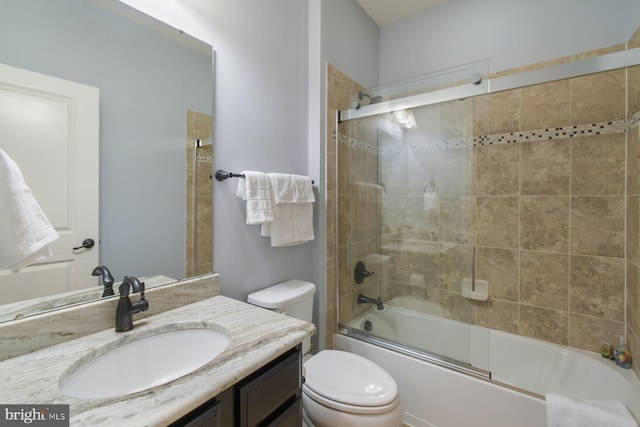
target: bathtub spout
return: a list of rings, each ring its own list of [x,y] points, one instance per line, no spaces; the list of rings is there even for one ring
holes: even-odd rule
[[[382,302],[380,298],[375,299],[367,297],[361,294],[359,294],[357,298],[357,303],[360,304],[366,303],[367,304],[374,304],[376,305],[378,310],[383,310],[384,308],[383,302]]]

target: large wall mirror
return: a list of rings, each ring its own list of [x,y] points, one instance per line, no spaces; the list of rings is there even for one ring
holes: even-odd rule
[[[98,132],[98,236],[80,236],[68,246],[80,246],[85,238],[96,239],[95,249],[66,250],[80,257],[93,250],[99,251],[98,263],[107,266],[118,283],[126,275],[163,278],[156,283],[165,283],[212,271],[211,175],[213,96],[213,47],[115,0],[0,0],[0,63],[8,69],[32,73],[97,89]],[[61,195],[40,185],[51,181],[52,169],[65,166],[77,170],[85,163],[57,150],[39,148],[35,144],[52,140],[53,132],[43,130],[33,136],[0,133],[0,148],[15,152],[20,161],[15,159],[37,199],[60,199]],[[3,306],[41,305],[45,310],[60,304],[41,303],[42,295],[31,293],[48,275],[32,276],[28,268],[17,272],[0,270],[0,321],[14,319],[16,313],[3,317]],[[58,289],[58,301],[89,289],[94,297],[101,297],[100,278],[81,273],[83,284]],[[83,214],[67,211],[64,220],[71,223]],[[63,275],[72,276],[76,273],[60,268]],[[0,67],[0,85],[7,74]],[[18,121],[5,118],[5,124]],[[16,152],[21,144],[22,155]]]

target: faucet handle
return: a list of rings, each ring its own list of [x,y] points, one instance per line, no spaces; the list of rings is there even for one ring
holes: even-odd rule
[[[366,270],[366,267],[363,261],[358,261],[358,262],[355,267],[354,275],[354,279],[356,283],[357,284],[361,284],[364,280],[366,278],[371,276],[376,273]]]

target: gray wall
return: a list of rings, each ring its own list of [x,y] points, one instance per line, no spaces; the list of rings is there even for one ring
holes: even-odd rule
[[[380,47],[379,41],[380,35],[380,30],[378,26],[363,10],[355,0],[322,0],[322,52],[324,63],[329,63],[365,87],[374,87],[378,85],[378,66]]]
[[[254,170],[303,174],[308,174],[307,107],[307,3],[299,0],[273,0],[267,1],[235,0],[179,1],[155,2],[126,0],[131,4],[211,44],[216,51],[214,133],[214,167],[231,171]],[[318,283],[318,255],[312,243],[286,248],[271,248],[269,240],[259,235],[259,227],[245,225],[245,202],[235,197],[238,178],[214,184],[214,271],[221,274],[222,294],[242,300],[251,292],[293,277]],[[320,177],[313,176],[317,183]]]
[[[177,278],[185,276],[185,113],[188,109],[212,114],[212,95],[211,56],[198,53],[162,36],[148,27],[142,28],[121,17],[85,2],[70,0],[3,0],[0,4],[0,62],[100,88],[100,204],[101,262],[109,266],[114,276],[162,274]]]
[[[482,59],[489,58],[490,71],[494,72],[626,42],[637,28],[640,21],[640,3],[636,0],[490,0],[480,2],[475,0],[451,0],[415,16],[385,27],[381,31],[380,54],[380,84],[386,84]]]

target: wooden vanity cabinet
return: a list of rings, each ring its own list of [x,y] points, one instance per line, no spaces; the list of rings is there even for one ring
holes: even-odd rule
[[[302,423],[302,405],[301,392],[302,380],[301,373],[302,363],[300,346],[297,346],[237,383],[200,407],[186,415],[171,425],[173,427],[300,427]]]

